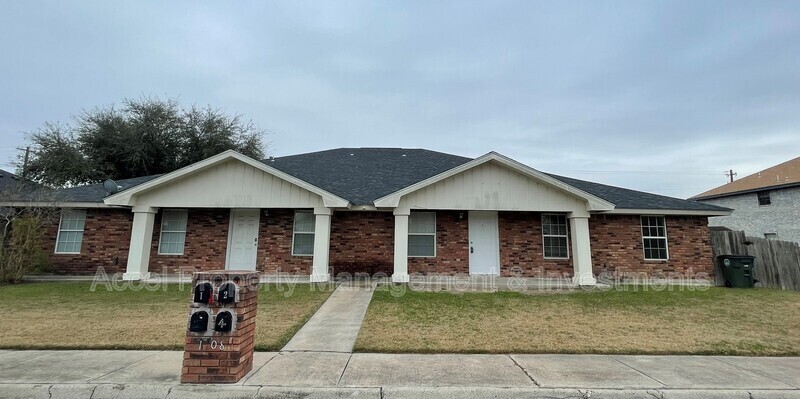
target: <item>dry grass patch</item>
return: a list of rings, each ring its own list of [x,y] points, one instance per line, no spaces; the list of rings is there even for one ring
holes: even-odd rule
[[[355,350],[364,352],[483,353],[561,353],[795,355],[800,355],[800,293],[760,289],[748,290],[714,288],[704,291],[643,291],[628,287],[628,291],[586,292],[528,295],[510,292],[487,293],[408,292],[397,298],[385,290],[376,292],[357,340]]]
[[[92,293],[89,283],[36,283],[0,287],[0,301],[3,305],[0,311],[0,348],[35,349],[182,349],[188,313],[189,285],[170,284],[153,291],[137,290],[108,291],[102,284]],[[259,294],[259,308],[256,323],[256,350],[275,350],[283,346],[288,340],[331,294],[332,286],[307,285],[262,285]]]

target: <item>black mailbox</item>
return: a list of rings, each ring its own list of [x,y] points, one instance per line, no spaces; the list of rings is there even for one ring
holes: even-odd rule
[[[212,295],[213,288],[211,283],[206,282],[199,284],[195,287],[194,293],[193,302],[198,303],[210,303]]]
[[[228,282],[221,285],[219,289],[217,301],[221,304],[229,304],[235,302],[236,289],[236,285],[232,282]]]
[[[209,314],[205,311],[198,311],[191,314],[189,328],[189,332],[205,332],[208,328]]]
[[[218,313],[215,320],[214,330],[218,332],[230,332],[232,328],[233,321],[231,312],[227,311],[223,311]]]

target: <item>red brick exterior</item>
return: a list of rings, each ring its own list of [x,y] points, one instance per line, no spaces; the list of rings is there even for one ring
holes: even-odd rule
[[[286,273],[296,275],[310,275],[312,267],[313,256],[292,256],[292,249],[294,210],[288,209],[270,209],[267,216],[261,215],[261,223],[258,253],[257,268],[268,274],[273,273]]]
[[[159,255],[158,250],[160,238],[161,218],[164,212],[160,209],[156,216],[151,249],[149,269],[150,273],[174,274],[182,272],[190,273],[196,270],[220,270],[225,268],[230,209],[188,209],[188,215],[184,251],[183,255]]]
[[[357,212],[337,212],[332,216],[331,227],[331,236],[329,262],[331,272],[335,275],[342,273],[352,274],[356,273],[383,274],[389,276],[393,273],[394,223],[394,215],[390,212]]]
[[[99,267],[103,267],[106,273],[124,272],[126,268],[132,223],[132,213],[127,209],[89,209],[86,213],[86,218],[80,254],[55,254],[55,248],[59,225],[59,219],[54,220],[52,225],[48,226],[44,236],[43,249],[49,256],[49,260],[54,272],[61,274],[95,274]]]
[[[639,215],[594,215],[589,220],[594,271],[618,273],[714,273],[707,217],[666,217],[670,260],[666,261],[644,261]],[[391,276],[393,265],[394,217],[391,212],[365,212],[348,211],[333,213],[331,230],[330,261],[332,273],[384,273]],[[58,224],[48,229],[46,249],[56,272],[72,274],[93,274],[100,265],[109,273],[125,271],[133,214],[127,209],[88,209],[81,255],[53,255]],[[189,209],[184,255],[157,255],[161,214],[156,215],[149,271],[156,273],[176,273],[180,271],[225,269],[230,209]],[[572,276],[570,241],[570,259],[544,259],[541,231],[541,212],[499,212],[499,229],[501,272],[503,276],[519,275],[529,277]],[[469,253],[468,212],[437,211],[436,258],[408,258],[408,273],[427,274],[469,274]],[[257,269],[266,273],[286,273],[296,275],[310,275],[312,266],[312,256],[291,256],[294,209],[270,209],[268,216],[261,215]]]
[[[644,261],[640,216],[614,215],[596,215],[589,219],[589,225],[594,273],[630,274],[641,273],[652,275],[675,273],[683,275],[701,273],[713,274],[713,261],[707,217],[666,216],[665,220],[667,229],[669,261]]]
[[[541,224],[542,214],[537,212],[498,212],[501,272],[501,276],[548,277],[556,277],[571,276],[573,272],[572,263],[571,243],[569,243],[569,259],[544,259],[543,242]]]
[[[216,271],[212,273],[194,273],[192,283],[193,288],[199,283],[207,282],[212,284],[214,293],[218,293],[222,283],[233,282],[238,286],[238,297],[236,302],[231,304],[221,304],[215,301],[209,304],[193,302],[194,289],[189,291],[190,300],[189,304],[190,312],[188,316],[181,376],[181,383],[235,383],[242,379],[253,367],[254,338],[258,299],[259,274],[224,271]],[[204,332],[189,332],[188,327],[192,311],[192,310],[205,311],[210,315],[217,315],[222,311],[231,311],[235,325],[230,332],[215,332],[213,322],[208,319],[208,330]]]
[[[467,212],[449,211],[436,211],[436,257],[408,257],[408,272],[412,274],[444,274],[449,275],[469,273],[469,241]],[[463,214],[463,218],[458,217]]]

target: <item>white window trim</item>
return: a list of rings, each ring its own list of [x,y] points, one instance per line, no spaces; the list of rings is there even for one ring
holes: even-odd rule
[[[296,210],[294,213],[292,223],[292,231],[293,229],[291,248],[291,255],[301,257],[313,257],[313,245],[312,248],[312,252],[309,254],[299,254],[295,253],[295,239],[297,234],[301,234],[310,235],[314,236],[314,240],[316,240],[315,231],[307,232],[299,232],[295,230],[296,222],[295,224],[296,218],[298,213],[308,213],[312,215],[312,218],[316,218],[312,211],[306,210]],[[315,222],[317,220],[313,220],[314,224],[314,228],[316,227]]]
[[[645,261],[661,262],[665,262],[670,259],[669,250],[669,244],[667,226],[666,221],[666,217],[662,215],[641,215],[640,218],[640,224],[639,229],[642,237],[643,255]],[[647,217],[655,217],[663,219],[664,223],[664,236],[645,236],[643,230],[643,219]],[[663,239],[665,242],[666,258],[647,258],[645,244],[645,239]]]
[[[543,213],[541,216],[541,223],[542,245],[542,254],[545,259],[554,259],[559,260],[570,259],[569,224],[568,218],[565,214],[553,213]],[[546,256],[545,249],[545,237],[563,237],[566,239],[567,257],[560,257]],[[545,216],[564,216],[565,222],[565,226],[567,230],[566,235],[550,234],[545,235],[544,230],[544,220]]]
[[[185,240],[188,227],[188,209],[163,209],[161,217],[161,224],[159,232],[158,255],[173,256],[181,256],[185,254]],[[184,236],[184,250],[179,253],[166,253],[161,251],[161,247],[164,230],[164,222],[165,218],[164,215],[168,212],[180,212],[186,214],[186,223],[184,227],[183,231],[168,231],[168,233],[177,233],[182,232]]]
[[[78,252],[58,252],[58,246],[62,231],[67,232],[80,232],[85,233],[86,213],[86,209],[70,209],[69,212],[82,212],[84,220],[84,228],[81,230],[62,230],[62,225],[65,212],[62,210],[59,223],[55,245],[54,252],[56,254],[70,254],[75,255],[81,253],[83,238],[82,236],[81,240],[81,244]]]
[[[437,223],[437,214],[434,210],[433,212],[413,212],[410,214],[424,214],[426,213],[433,214],[434,233],[411,233],[409,230],[408,237],[413,235],[418,236],[433,236],[434,240],[433,245],[433,255],[428,256],[418,255],[413,255],[407,254],[407,258],[436,258],[437,254],[437,245],[438,239],[437,232],[438,234]],[[409,223],[410,225],[411,215],[409,215]],[[410,244],[409,246],[407,242],[407,246],[410,250]]]

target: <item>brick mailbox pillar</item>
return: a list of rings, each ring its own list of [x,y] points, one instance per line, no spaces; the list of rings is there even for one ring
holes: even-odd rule
[[[252,370],[253,360],[255,321],[257,310],[259,273],[250,271],[222,270],[224,271],[197,272],[193,275],[181,378],[181,383],[236,383]]]

